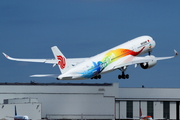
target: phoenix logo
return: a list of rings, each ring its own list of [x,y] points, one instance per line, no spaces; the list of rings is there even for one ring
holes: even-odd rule
[[[61,69],[64,69],[66,65],[66,61],[65,58],[59,55],[58,57],[57,55],[57,59],[60,61],[58,61],[58,65],[59,65]]]

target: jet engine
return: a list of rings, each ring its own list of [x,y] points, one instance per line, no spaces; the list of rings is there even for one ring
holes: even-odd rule
[[[156,59],[152,59],[156,57],[152,55],[150,56],[145,56],[146,58],[149,57],[153,60],[150,61],[145,63],[141,63],[140,66],[144,69],[148,69],[156,65],[157,61]]]

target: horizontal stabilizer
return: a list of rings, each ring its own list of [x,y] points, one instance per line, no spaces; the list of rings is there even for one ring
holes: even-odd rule
[[[57,78],[59,76],[56,74],[39,74],[37,75],[32,75],[29,77],[50,77]]]

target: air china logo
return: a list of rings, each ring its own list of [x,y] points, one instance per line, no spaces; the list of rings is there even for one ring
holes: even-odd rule
[[[146,45],[150,43],[150,40],[149,40],[142,42],[141,45]]]
[[[152,48],[152,44],[151,44],[150,40],[148,40],[143,42],[142,41],[141,46],[144,46],[149,45],[149,48]]]
[[[65,58],[59,55],[58,57],[57,55],[57,59],[60,61],[58,61],[58,65],[59,65],[61,69],[64,69],[66,65],[66,61]]]

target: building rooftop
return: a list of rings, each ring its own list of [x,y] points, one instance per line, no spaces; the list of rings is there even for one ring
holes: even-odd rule
[[[70,86],[68,85],[77,86],[111,86],[114,84],[110,83],[37,83],[32,81],[29,83],[18,83],[20,82],[10,83],[6,82],[4,83],[0,83],[0,85],[52,85],[56,86],[56,85],[60,86],[63,85],[63,86],[67,85]]]

